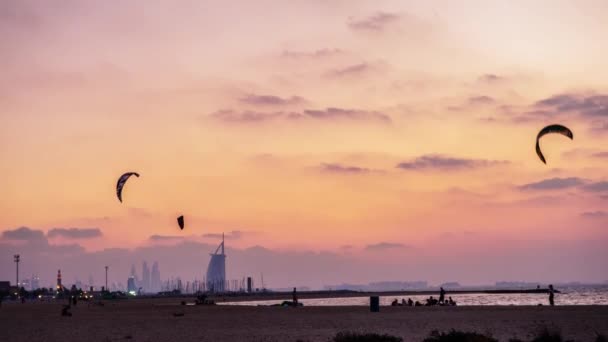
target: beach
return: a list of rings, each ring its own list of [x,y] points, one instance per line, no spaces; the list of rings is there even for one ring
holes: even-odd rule
[[[339,331],[347,331],[385,333],[402,337],[407,341],[420,341],[433,330],[444,331],[454,329],[488,333],[502,341],[517,337],[526,340],[542,326],[554,327],[561,331],[565,338],[577,341],[592,341],[597,333],[608,334],[608,306],[569,306],[543,307],[525,306],[443,307],[382,307],[380,313],[371,313],[367,307],[312,307],[290,308],[286,307],[202,306],[182,306],[179,299],[137,299],[117,301],[105,301],[103,306],[81,302],[72,309],[73,317],[61,317],[60,312],[63,303],[3,303],[0,309],[0,341],[266,341],[330,341]],[[184,315],[176,318],[175,313]]]

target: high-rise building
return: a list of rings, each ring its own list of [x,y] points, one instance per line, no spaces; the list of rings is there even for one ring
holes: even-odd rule
[[[207,290],[211,292],[223,292],[225,289],[226,278],[225,271],[225,261],[226,257],[224,249],[224,234],[222,234],[222,241],[214,253],[210,254],[211,256],[206,275]]]
[[[141,286],[144,292],[151,292],[151,284],[150,273],[150,269],[149,269],[146,261],[144,261],[142,267],[142,282]]]
[[[132,274],[128,279],[127,286],[127,292],[132,295],[136,295],[137,293],[137,288],[135,282],[135,278]]]
[[[153,292],[157,292],[161,291],[161,284],[159,267],[158,262],[155,261],[153,264],[151,274],[151,291]]]
[[[56,291],[58,291],[58,292],[63,290],[62,280],[61,278],[61,274],[60,270],[58,270],[57,279],[56,287]]]
[[[31,289],[32,291],[37,289],[40,288],[40,280],[38,276],[39,275],[32,275],[31,282],[30,281]]]

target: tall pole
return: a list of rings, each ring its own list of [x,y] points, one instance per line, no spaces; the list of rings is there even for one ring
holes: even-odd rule
[[[110,292],[109,291],[108,286],[108,268],[110,267],[106,266],[105,267],[105,287],[106,291]]]
[[[18,267],[20,260],[20,256],[19,254],[15,254],[14,257],[14,261],[16,264],[16,285],[19,290],[19,267]]]

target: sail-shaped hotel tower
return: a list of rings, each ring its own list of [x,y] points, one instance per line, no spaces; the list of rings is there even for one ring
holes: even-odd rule
[[[208,291],[213,292],[224,292],[225,288],[226,277],[225,268],[225,263],[226,257],[224,249],[224,234],[222,234],[222,241],[215,251],[215,253],[210,254],[211,256],[206,275],[206,286]]]

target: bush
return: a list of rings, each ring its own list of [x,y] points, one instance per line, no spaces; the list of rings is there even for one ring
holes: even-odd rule
[[[486,336],[475,332],[464,332],[452,330],[447,333],[440,333],[437,331],[432,331],[429,336],[422,341],[426,342],[498,342],[498,340],[490,336]]]
[[[401,337],[393,336],[385,334],[383,335],[372,333],[363,334],[351,332],[339,332],[333,339],[334,342],[402,342],[403,340]]]
[[[552,331],[547,328],[548,327],[543,327],[538,333],[531,341],[532,342],[566,342],[559,331]]]

